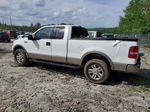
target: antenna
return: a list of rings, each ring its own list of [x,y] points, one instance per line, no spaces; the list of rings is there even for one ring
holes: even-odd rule
[[[12,27],[12,20],[10,15],[10,24]]]

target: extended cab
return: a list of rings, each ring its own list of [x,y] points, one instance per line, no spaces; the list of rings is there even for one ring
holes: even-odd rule
[[[92,82],[95,83],[105,83],[108,79],[110,75],[110,71],[113,70],[131,72],[136,72],[139,70],[140,66],[140,57],[138,52],[137,39],[133,39],[111,38],[86,38],[88,35],[88,31],[84,28],[79,26],[67,25],[54,25],[50,26],[45,26],[41,28],[31,35],[25,35],[21,37],[14,41],[12,48],[16,64],[20,66],[26,65],[29,61],[34,60],[41,62],[57,64],[73,66],[79,66],[84,68],[84,73],[87,79]]]

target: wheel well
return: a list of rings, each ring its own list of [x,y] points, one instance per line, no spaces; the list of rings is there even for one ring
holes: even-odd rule
[[[111,70],[112,68],[112,66],[110,62],[105,56],[98,54],[97,54],[93,53],[95,54],[90,54],[84,57],[82,61],[82,66],[84,66],[89,60],[94,59],[99,59],[105,61],[108,65]]]
[[[24,48],[20,46],[16,46],[13,50],[13,52],[14,54],[17,49],[21,49],[26,50]]]

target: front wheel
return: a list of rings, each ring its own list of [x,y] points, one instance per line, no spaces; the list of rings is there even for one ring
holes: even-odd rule
[[[109,67],[105,61],[97,59],[93,59],[89,61],[85,64],[84,69],[84,73],[86,77],[90,82],[98,84],[102,84],[106,82],[109,78],[110,74],[110,70]]]
[[[15,61],[18,66],[24,66],[28,64],[28,59],[24,50],[22,49],[17,49],[14,54]]]

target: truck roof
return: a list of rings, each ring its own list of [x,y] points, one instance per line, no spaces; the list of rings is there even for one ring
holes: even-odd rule
[[[74,25],[46,25],[42,27],[49,27],[49,26],[53,27],[64,26],[64,27],[66,26],[70,26],[74,27],[72,26],[80,27],[82,26]]]

